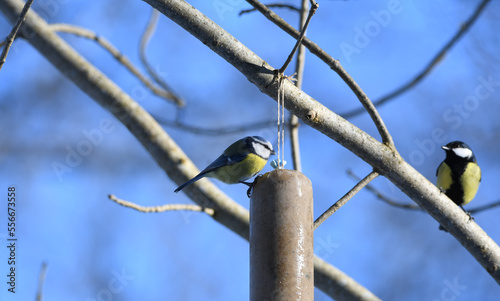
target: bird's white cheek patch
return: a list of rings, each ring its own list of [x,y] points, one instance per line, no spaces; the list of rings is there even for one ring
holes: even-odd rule
[[[470,149],[464,148],[456,148],[452,151],[458,156],[464,158],[468,158],[472,157],[472,151]]]
[[[264,146],[259,143],[253,143],[253,146],[257,155],[264,158],[269,158],[270,154],[270,151]]]

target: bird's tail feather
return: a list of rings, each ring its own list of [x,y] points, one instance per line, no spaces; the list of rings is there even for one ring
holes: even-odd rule
[[[178,192],[187,186],[188,186],[202,178],[207,175],[205,173],[201,173],[199,174],[190,180],[181,185],[176,189],[173,191],[176,193]]]

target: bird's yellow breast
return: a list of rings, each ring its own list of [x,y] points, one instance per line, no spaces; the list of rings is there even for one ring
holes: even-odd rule
[[[478,165],[473,163],[468,163],[464,173],[461,178],[461,182],[463,187],[464,195],[464,201],[463,205],[468,204],[475,196],[477,192],[481,178],[481,171]]]
[[[449,189],[452,183],[452,173],[450,168],[447,164],[443,162],[439,167],[437,173],[437,187],[445,191]]]
[[[209,176],[216,178],[221,181],[228,184],[234,184],[239,182],[244,181],[254,176],[260,172],[268,161],[256,155],[251,153],[247,155],[245,159],[237,163],[229,165],[224,166],[215,170],[211,172]]]
[[[476,194],[481,180],[481,171],[478,165],[471,162],[467,163],[461,175],[456,173],[454,175],[449,165],[444,162],[439,167],[437,173],[437,187],[443,190],[453,201],[459,205],[465,205],[472,201]]]

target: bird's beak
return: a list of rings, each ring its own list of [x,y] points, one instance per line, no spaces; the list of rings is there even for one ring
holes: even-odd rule
[[[450,150],[451,149],[446,146],[441,146],[442,149],[446,150]]]
[[[273,149],[271,152],[271,155],[276,155],[276,153]]]

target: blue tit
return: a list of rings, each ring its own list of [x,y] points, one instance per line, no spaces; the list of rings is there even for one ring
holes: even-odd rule
[[[258,136],[249,136],[232,143],[219,157],[196,176],[178,187],[174,192],[177,192],[204,177],[210,177],[215,178],[225,183],[230,184],[243,183],[249,185],[245,181],[257,175],[265,166],[270,156],[275,154],[271,143],[263,138]]]
[[[446,153],[446,158],[439,166],[437,170],[437,187],[441,189],[451,200],[463,209],[462,206],[467,204],[472,201],[476,194],[481,180],[481,171],[477,163],[477,161],[470,147],[465,143],[458,141],[453,141],[442,147]]]

